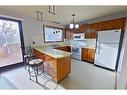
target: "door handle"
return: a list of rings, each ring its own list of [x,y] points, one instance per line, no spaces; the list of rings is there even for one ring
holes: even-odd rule
[[[97,46],[97,51],[96,49],[97,52],[95,53],[100,54],[100,43],[98,43]]]

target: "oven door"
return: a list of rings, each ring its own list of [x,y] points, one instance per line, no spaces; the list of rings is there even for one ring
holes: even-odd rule
[[[72,47],[72,54],[79,54],[80,56],[80,48],[78,47]]]
[[[81,60],[81,50],[83,50],[79,47],[72,47],[72,53],[71,57],[76,59]]]

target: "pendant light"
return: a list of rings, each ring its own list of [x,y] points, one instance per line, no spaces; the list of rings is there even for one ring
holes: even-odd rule
[[[76,28],[77,30],[79,28],[79,24],[76,23],[76,25],[74,21],[75,14],[72,14],[73,18],[73,20],[70,24],[70,26],[69,24],[70,29]]]

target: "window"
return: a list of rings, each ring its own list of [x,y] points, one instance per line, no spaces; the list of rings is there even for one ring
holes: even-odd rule
[[[44,34],[44,42],[59,42],[63,41],[63,29],[62,28],[58,28],[50,26],[45,25],[44,28],[44,32],[43,30]]]

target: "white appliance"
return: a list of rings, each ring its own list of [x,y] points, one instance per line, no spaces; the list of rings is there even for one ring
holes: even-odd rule
[[[71,57],[76,59],[81,60],[82,58],[82,47],[78,45],[73,45],[72,48],[72,52],[71,50],[72,54]]]
[[[117,61],[118,50],[120,41],[121,29],[118,29],[116,30],[100,31],[98,33],[97,43],[95,57],[94,64],[99,66],[113,70],[115,70]]]
[[[73,34],[73,40],[84,40],[85,38],[85,33],[77,33]]]

